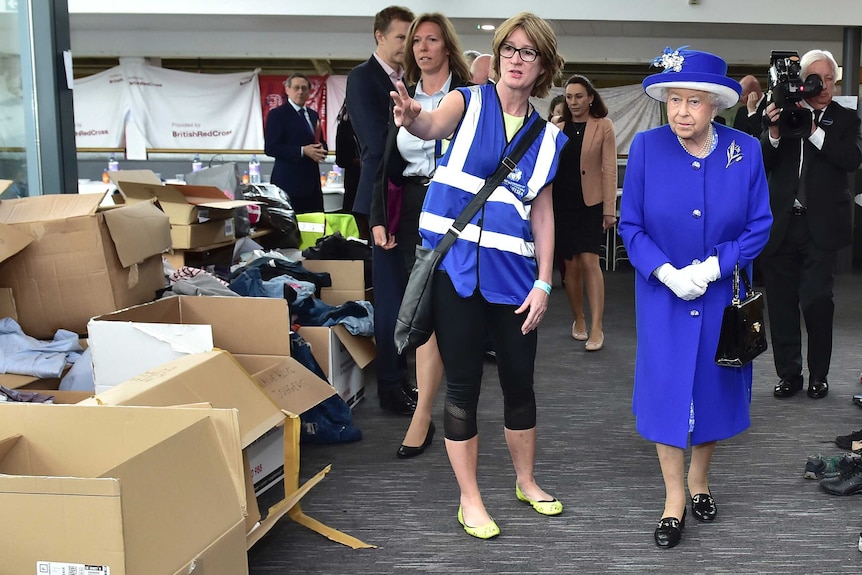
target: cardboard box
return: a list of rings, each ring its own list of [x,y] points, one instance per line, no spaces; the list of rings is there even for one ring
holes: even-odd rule
[[[92,318],[90,322],[91,327],[100,322],[106,322],[101,333],[103,337],[111,337],[111,329],[118,329],[117,324],[123,322],[175,324],[196,324],[212,326],[213,346],[237,354],[290,356],[290,326],[286,300],[273,298],[198,296],[178,296],[131,307]],[[95,347],[99,343],[91,337],[90,346]]]
[[[170,229],[165,215],[149,202],[97,212],[102,197],[97,194],[62,194],[0,201],[0,222],[9,225],[0,227],[0,246],[19,245],[22,233],[33,241],[0,264],[0,287],[12,288],[20,324],[25,333],[40,339],[50,339],[60,327],[82,334],[90,317],[151,300],[164,283],[160,254],[170,247]]]
[[[362,371],[375,357],[376,349],[371,337],[353,336],[341,324],[330,327],[305,326],[300,328],[298,333],[311,345],[313,355],[325,373],[329,382],[345,402],[352,407],[364,397],[364,381]]]
[[[232,264],[234,254],[235,240],[231,240],[224,243],[193,248],[185,249],[172,249],[162,257],[176,270],[184,266],[194,267],[204,269],[211,265],[218,265],[229,268]]]
[[[302,260],[300,264],[308,270],[317,273],[329,273],[332,281],[332,286],[321,289],[320,299],[330,305],[337,306],[349,301],[372,301],[372,288],[366,288],[365,277],[365,262],[361,260]]]
[[[187,225],[204,222],[213,219],[224,219],[233,217],[235,207],[254,205],[258,202],[242,200],[231,200],[218,187],[210,186],[157,184],[138,181],[122,181],[119,175],[117,185],[127,203],[148,202],[155,200],[169,218],[171,224]]]
[[[213,341],[216,347],[232,352],[235,359],[240,362],[287,417],[283,430],[284,499],[269,508],[265,518],[248,533],[248,547],[254,546],[286,513],[295,521],[337,542],[356,548],[370,546],[305,516],[299,504],[300,499],[330,471],[329,466],[300,485],[299,468],[300,414],[334,393],[334,389],[290,357],[290,328],[286,300],[270,298],[250,298],[178,296],[130,308],[93,319],[90,324],[103,323],[102,337],[115,337],[122,332],[109,329],[125,322],[157,323],[208,324],[212,327]],[[244,454],[248,471],[247,498],[249,503],[255,500],[251,469],[260,463],[263,470],[267,462],[251,462],[247,450]],[[249,525],[257,507],[248,505]],[[126,349],[135,354],[136,345],[131,342]],[[146,337],[145,331],[137,330],[137,337]],[[90,346],[98,345],[91,337]]]
[[[109,573],[113,575],[138,575],[194,573],[231,575],[248,573],[242,509],[238,414],[232,410],[12,404],[0,406],[0,507],[3,511],[0,537],[14,544],[14,550],[3,554],[3,573]]]
[[[172,224],[171,228],[172,248],[177,249],[185,249],[201,247],[235,241],[235,228],[233,218],[221,220],[214,220],[203,223],[186,225]]]

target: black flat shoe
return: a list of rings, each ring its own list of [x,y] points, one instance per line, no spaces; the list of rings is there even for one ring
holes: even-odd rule
[[[795,377],[792,381],[787,379],[781,379],[774,389],[773,393],[776,398],[786,398],[791,397],[803,389],[803,384],[801,377],[801,375],[798,380]]]
[[[815,399],[819,399],[825,397],[828,393],[828,383],[824,381],[816,381],[812,380],[809,384],[807,391],[808,397]]]
[[[717,508],[714,500],[709,493],[699,493],[701,494],[696,494],[691,497],[691,507],[693,515],[698,521],[708,522],[714,520],[717,514]]]
[[[685,524],[686,511],[684,510],[681,520],[674,517],[665,517],[660,520],[654,532],[654,537],[656,545],[662,548],[671,548],[677,545],[681,540],[681,533]]]
[[[429,426],[425,439],[422,445],[418,447],[413,447],[402,445],[397,449],[397,458],[411,458],[422,454],[431,443],[435,432],[435,427],[433,421],[432,421]]]

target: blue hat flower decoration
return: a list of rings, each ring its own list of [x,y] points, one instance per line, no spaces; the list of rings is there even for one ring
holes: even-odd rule
[[[738,102],[742,90],[740,84],[734,79],[727,77],[727,64],[723,59],[710,53],[688,49],[688,45],[675,49],[666,47],[663,53],[652,60],[652,66],[663,67],[663,71],[647,77],[643,82],[643,87],[646,94],[656,100],[665,101],[666,88],[681,88],[709,92],[717,95],[720,109],[730,108]]]

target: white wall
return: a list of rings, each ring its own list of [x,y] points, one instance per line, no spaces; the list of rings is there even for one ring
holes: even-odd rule
[[[139,56],[162,57],[364,59],[374,50],[371,28],[373,14],[387,3],[352,0],[329,0],[325,2],[250,0],[69,0],[73,53],[77,56]],[[569,61],[592,63],[646,63],[667,46],[687,45],[719,54],[732,64],[766,64],[771,49],[796,49],[801,53],[813,48],[829,49],[840,58],[842,29],[846,26],[862,26],[861,0],[828,0],[829,10],[810,11],[811,1],[791,0],[700,0],[698,5],[690,5],[688,0],[546,0],[532,7],[539,15],[557,20],[560,51]],[[524,3],[489,0],[408,0],[401,2],[417,13],[436,10],[455,18],[497,22],[525,8]],[[822,37],[797,38],[798,28],[770,27],[770,40],[762,40],[763,25],[773,23],[779,25],[821,25],[835,28],[805,28],[824,32]],[[492,35],[463,33],[464,26],[460,27],[463,47],[488,51]],[[707,22],[701,27],[681,26],[691,22]]]

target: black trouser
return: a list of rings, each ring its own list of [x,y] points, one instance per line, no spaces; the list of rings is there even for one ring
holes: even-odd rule
[[[833,270],[836,259],[836,251],[818,249],[810,239],[807,215],[793,215],[784,239],[775,253],[761,257],[764,284],[766,289],[768,313],[776,373],[780,378],[790,380],[798,379],[802,371],[800,307],[808,335],[808,364],[810,380],[825,381],[829,371],[832,349],[832,335],[834,308],[833,299]]]
[[[436,272],[433,287],[435,326],[436,335],[445,370],[447,385],[444,424],[445,437],[450,440],[465,441],[477,435],[476,415],[484,366],[484,353],[487,333],[497,354],[497,367],[504,400],[504,420],[506,428],[514,430],[532,429],[536,424],[536,408],[533,386],[534,367],[537,345],[537,330],[524,335],[520,331],[526,314],[515,315],[516,306],[488,303],[478,292],[467,298],[459,297],[446,272]]]

